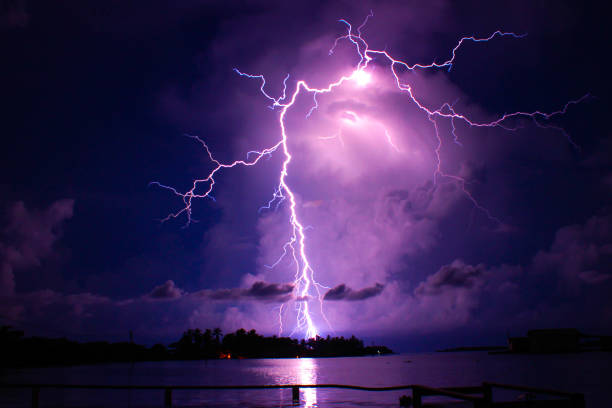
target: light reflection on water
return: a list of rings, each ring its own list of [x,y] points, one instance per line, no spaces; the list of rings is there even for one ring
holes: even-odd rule
[[[298,384],[317,384],[317,367],[316,360],[309,358],[301,358],[297,367],[298,369]],[[301,392],[305,408],[311,408],[317,405],[317,397],[316,388],[303,388]]]
[[[422,384],[436,387],[474,385],[489,381],[586,393],[586,406],[590,408],[609,406],[608,390],[610,381],[609,368],[612,364],[612,353],[588,353],[565,355],[489,355],[485,353],[434,353],[371,357],[345,358],[181,361],[110,364],[87,366],[14,369],[0,369],[0,383],[43,383],[131,385],[253,385],[276,384],[316,384],[331,383],[379,387],[409,384]],[[163,391],[61,390],[41,390],[41,407],[163,407]],[[292,389],[277,390],[215,391],[173,391],[173,407],[292,407]],[[410,391],[386,392],[368,392],[352,390],[301,388],[299,408],[328,407],[398,407],[398,397]],[[2,390],[0,394],[0,407],[31,407],[29,390],[14,392]]]
[[[249,371],[268,382],[274,384],[297,384],[310,385],[317,384],[319,369],[316,358],[298,358],[293,359],[259,360],[261,364],[251,367]],[[300,388],[300,405],[306,408],[312,408],[317,406],[317,388]],[[279,395],[284,396],[284,392]]]

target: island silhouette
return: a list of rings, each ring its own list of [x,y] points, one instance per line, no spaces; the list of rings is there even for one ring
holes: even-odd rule
[[[0,330],[0,366],[11,367],[94,364],[98,363],[179,360],[266,358],[340,357],[392,354],[394,352],[385,346],[364,346],[363,340],[354,337],[319,337],[300,340],[288,337],[266,336],[259,334],[254,329],[247,331],[243,329],[223,335],[222,329],[190,329],[184,332],[179,340],[166,346],[162,344],[156,344],[150,347],[134,343],[133,341],[119,342],[96,341],[92,342],[79,342],[61,338],[25,337],[23,331],[13,329],[9,326],[2,326]]]

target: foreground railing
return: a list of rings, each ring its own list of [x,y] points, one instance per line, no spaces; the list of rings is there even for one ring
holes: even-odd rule
[[[484,382],[482,386],[466,387],[453,387],[437,388],[420,385],[412,385],[412,399],[405,397],[400,398],[400,406],[410,406],[411,404],[416,408],[421,408],[423,396],[442,396],[464,401],[471,402],[475,408],[508,407],[527,407],[534,408],[543,407],[558,408],[585,408],[584,394],[578,393],[571,393],[562,391],[540,388],[504,384],[488,382]],[[496,388],[524,392],[527,397],[522,401],[493,401],[493,389]],[[538,394],[558,397],[554,399],[532,399]]]
[[[292,400],[295,405],[299,404],[300,394],[300,388],[324,388],[347,389],[365,391],[385,391],[412,390],[412,397],[404,396],[400,397],[399,406],[406,407],[422,408],[423,398],[429,396],[441,396],[472,403],[475,408],[506,407],[554,407],[585,408],[584,394],[572,393],[548,389],[484,382],[482,386],[466,387],[453,387],[437,388],[420,385],[409,385],[386,387],[370,387],[336,384],[291,384],[269,385],[222,385],[218,386],[200,385],[98,385],[72,384],[0,384],[0,388],[19,389],[31,389],[31,408],[39,408],[40,389],[97,389],[120,390],[164,390],[164,408],[172,408],[172,390],[245,390],[268,389],[292,389]],[[525,392],[531,394],[545,394],[560,397],[556,399],[538,400],[492,402],[493,388],[497,388]]]

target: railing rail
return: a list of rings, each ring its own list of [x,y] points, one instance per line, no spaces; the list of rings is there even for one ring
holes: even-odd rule
[[[544,388],[531,387],[527,386],[520,386],[505,384],[490,382],[484,382],[483,385],[486,394],[492,395],[492,388],[498,388],[526,392],[536,394],[546,394],[563,398],[556,401],[567,402],[566,406],[573,408],[585,408],[585,401],[584,394],[567,392]],[[531,401],[529,402],[535,407],[535,402]]]
[[[583,394],[567,392],[550,389],[525,386],[520,386],[490,382],[484,382],[483,386],[488,387],[486,386],[492,387],[512,390],[519,391],[523,391],[542,394],[546,394],[563,397],[567,397],[569,398],[578,396],[582,396]]]
[[[442,388],[437,388],[420,385],[413,385],[412,390],[413,398],[412,402],[415,408],[422,408],[422,397],[427,396],[443,396],[461,400],[473,403],[473,407],[485,407],[488,402],[490,406],[490,401],[485,401],[484,396],[476,396],[459,392],[456,389],[454,390]]]
[[[258,385],[132,385],[94,384],[22,383],[0,383],[0,389],[32,389],[31,396],[32,408],[39,408],[40,389],[98,389],[121,390],[164,390],[164,407],[172,408],[172,390],[245,390],[268,389],[292,389],[292,399],[295,404],[299,403],[299,388],[330,388],[380,392],[412,389],[412,398],[405,396],[400,397],[400,406],[407,406],[412,405],[416,408],[422,408],[422,398],[428,396],[443,396],[472,403],[475,408],[486,408],[498,406],[492,400],[492,388],[498,388],[542,394],[547,394],[564,398],[560,401],[573,408],[584,408],[584,394],[566,392],[548,389],[484,382],[482,386],[438,388],[415,384],[385,387],[370,387],[340,384],[280,384]]]
[[[37,384],[18,384],[0,383],[0,388],[56,388],[79,389],[117,389],[121,390],[128,389],[153,390],[163,390],[169,388],[177,390],[230,390],[253,389],[284,389],[296,387],[303,388],[331,388],[350,389],[366,391],[389,391],[411,389],[413,385],[408,385],[385,387],[368,387],[351,385],[335,384],[280,384],[258,385],[161,385],[120,385],[67,384],[55,384],[51,383]]]
[[[299,403],[299,388],[327,388],[346,389],[366,391],[393,391],[410,389],[414,386],[410,385],[383,387],[369,387],[352,385],[336,384],[280,384],[258,385],[142,385],[84,384],[32,383],[27,384],[19,383],[0,383],[0,388],[32,389],[32,408],[39,408],[39,397],[41,389],[93,389],[124,390],[164,390],[164,407],[168,408],[172,407],[172,390],[244,390],[267,389],[292,389],[292,398],[294,403]]]

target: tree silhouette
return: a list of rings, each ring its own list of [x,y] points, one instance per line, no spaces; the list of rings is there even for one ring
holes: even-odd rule
[[[218,344],[220,344],[220,338],[222,335],[222,331],[220,328],[216,328],[213,330],[213,334],[215,338],[215,342]]]
[[[166,348],[163,344],[156,344],[150,348],[129,342],[110,343],[106,342],[79,343],[65,339],[53,339],[37,337],[25,337],[23,332],[5,326],[0,328],[0,367],[21,366],[67,365],[112,362],[121,362],[175,360],[191,360],[225,358],[278,358],[315,357],[355,356],[392,353],[389,349],[383,346],[364,347],[362,341],[353,336],[347,339],[343,337],[318,337],[300,341],[288,337],[262,336],[253,329],[248,331],[241,329],[223,336],[220,328],[202,330],[198,328],[186,330],[178,341],[171,344]]]

